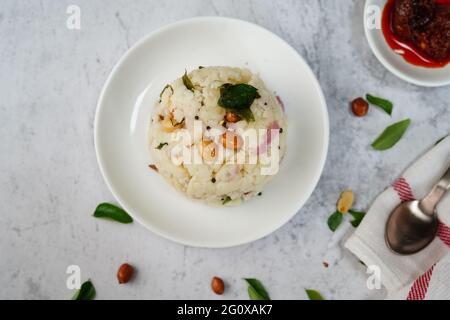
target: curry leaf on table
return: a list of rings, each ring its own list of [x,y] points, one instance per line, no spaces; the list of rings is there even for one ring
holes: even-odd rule
[[[396,123],[387,127],[379,137],[372,143],[372,147],[377,150],[383,151],[388,149],[394,146],[402,137],[410,125],[411,121],[409,118],[404,120]]]
[[[330,229],[330,230],[334,232],[339,226],[342,222],[343,220],[343,215],[341,212],[337,211],[336,211],[329,217],[327,222]]]
[[[325,299],[318,291],[309,289],[305,289],[307,295],[310,301],[311,300],[325,300]]]
[[[366,213],[364,212],[352,210],[347,211],[352,215],[353,219],[350,223],[351,223],[353,227],[357,228],[363,219]]]
[[[124,224],[128,224],[133,222],[133,219],[129,216],[127,212],[120,208],[114,205],[107,203],[103,203],[99,205],[98,205],[93,215],[94,217],[99,218],[103,218],[113,220]]]
[[[372,104],[379,107],[387,113],[388,115],[392,115],[393,105],[393,104],[391,101],[381,98],[374,96],[370,94],[367,94],[366,97],[367,101]]]
[[[270,297],[268,293],[263,285],[259,280],[252,278],[245,278],[244,280],[247,282],[248,286],[248,293],[251,300],[270,300]]]
[[[96,292],[95,288],[90,279],[82,284],[80,288],[75,294],[72,299],[73,300],[92,300],[95,298]]]

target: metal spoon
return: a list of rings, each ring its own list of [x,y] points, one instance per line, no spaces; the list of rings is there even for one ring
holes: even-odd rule
[[[436,235],[438,227],[438,223],[436,211],[436,206],[444,195],[450,188],[450,167],[439,182],[434,186],[432,190],[424,199],[401,203],[391,214],[386,224],[385,237],[388,247],[396,253],[403,255],[407,255],[416,253],[420,251],[433,241]]]

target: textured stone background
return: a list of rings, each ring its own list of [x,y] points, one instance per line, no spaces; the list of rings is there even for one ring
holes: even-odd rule
[[[357,0],[284,0],[226,1],[76,0],[2,0],[0,11],[0,280],[0,298],[65,299],[73,295],[66,287],[66,267],[71,264],[81,265],[83,278],[93,279],[100,299],[216,298],[209,289],[211,276],[220,275],[230,286],[224,298],[247,298],[246,287],[241,278],[249,276],[261,278],[274,299],[305,299],[304,287],[320,290],[328,299],[382,298],[383,290],[368,291],[365,270],[350,253],[340,249],[339,237],[334,238],[325,223],[340,192],[346,187],[356,190],[358,208],[367,209],[373,199],[417,156],[450,130],[449,113],[450,89],[446,88],[426,89],[407,84],[387,72],[371,53],[363,33],[363,0]],[[319,79],[328,102],[331,127],[329,157],[320,183],[305,207],[284,227],[262,240],[237,248],[218,250],[187,248],[158,237],[137,224],[125,226],[94,219],[90,215],[99,201],[114,201],[101,176],[96,162],[93,140],[93,122],[98,95],[111,69],[124,52],[139,39],[159,27],[181,19],[205,15],[231,16],[257,23],[284,38],[306,59]],[[357,119],[349,115],[348,101],[367,92],[372,92],[392,99],[397,104],[392,121],[410,117],[414,122],[406,136],[394,149],[381,153],[370,150],[370,144],[391,120],[374,108],[366,118]],[[140,270],[134,282],[125,286],[117,286],[115,275],[118,266],[126,259]],[[69,31],[66,27],[66,9],[69,4],[80,5],[82,12],[82,31]],[[331,262],[328,270],[321,264],[325,260]]]

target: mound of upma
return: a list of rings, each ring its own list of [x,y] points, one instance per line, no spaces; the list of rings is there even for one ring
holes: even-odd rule
[[[161,174],[171,185],[189,197],[212,204],[227,205],[238,204],[262,193],[264,186],[273,178],[286,151],[287,120],[281,100],[268,90],[262,80],[247,69],[224,67],[200,67],[195,70],[180,77],[162,90],[159,101],[155,105],[149,128],[149,145],[153,163],[149,166]]]

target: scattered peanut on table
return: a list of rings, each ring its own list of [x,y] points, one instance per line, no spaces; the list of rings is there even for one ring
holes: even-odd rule
[[[343,192],[342,192],[339,199],[337,203],[337,210],[342,213],[344,214],[346,213],[352,208],[354,199],[354,195],[352,191],[351,190],[347,190]]]
[[[118,270],[117,275],[117,279],[118,277],[119,284],[123,284],[128,283],[133,275],[134,271],[134,268],[130,265],[127,263],[123,264],[122,264]]]
[[[222,279],[218,277],[214,277],[212,280],[211,285],[212,291],[218,295],[222,295],[224,292],[225,287],[224,283]]]

